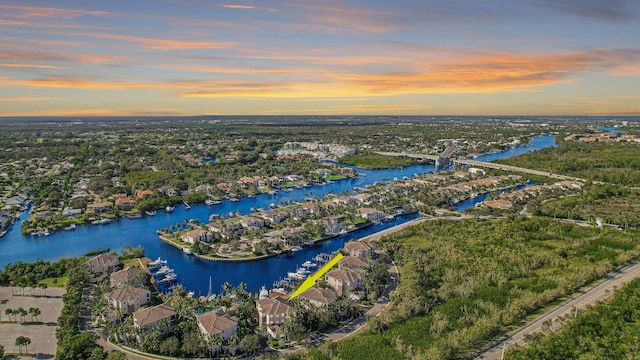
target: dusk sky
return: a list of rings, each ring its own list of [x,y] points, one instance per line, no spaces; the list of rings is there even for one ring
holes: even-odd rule
[[[57,1],[1,0],[0,5],[0,116],[177,115],[285,114],[476,115],[640,115],[640,0],[473,0],[261,1],[165,0]]]

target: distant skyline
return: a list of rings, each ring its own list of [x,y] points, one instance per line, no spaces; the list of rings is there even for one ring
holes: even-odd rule
[[[294,1],[128,0],[98,1],[65,0],[55,1],[5,0],[0,3],[0,116],[221,115],[319,115],[323,114],[378,115],[583,115],[599,116],[640,115],[640,2],[635,0],[507,0]]]

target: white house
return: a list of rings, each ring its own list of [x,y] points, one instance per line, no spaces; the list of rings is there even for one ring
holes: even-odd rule
[[[183,242],[192,244],[196,242],[197,241],[201,241],[206,242],[208,239],[207,233],[205,230],[199,229],[196,229],[188,231],[181,235],[181,239]]]

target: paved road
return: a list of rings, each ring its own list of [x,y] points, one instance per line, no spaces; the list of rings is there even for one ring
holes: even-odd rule
[[[636,261],[635,262],[617,271],[608,274],[603,281],[569,300],[559,305],[555,308],[541,315],[523,327],[511,333],[506,341],[508,347],[514,344],[521,346],[526,344],[525,337],[527,335],[539,332],[544,328],[548,328],[550,330],[562,325],[562,319],[559,317],[571,316],[578,309],[583,309],[598,302],[606,299],[611,296],[616,288],[621,288],[630,281],[640,276],[640,262]],[[501,358],[504,343],[500,343],[499,345],[481,355],[476,359],[497,359]]]

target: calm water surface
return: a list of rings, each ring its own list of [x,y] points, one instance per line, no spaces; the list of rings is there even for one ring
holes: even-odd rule
[[[238,210],[245,214],[251,213],[252,208],[268,208],[269,204],[290,201],[302,201],[306,198],[320,198],[330,193],[339,194],[345,191],[352,192],[354,187],[362,188],[377,182],[386,182],[421,174],[437,171],[433,164],[409,166],[402,169],[370,170],[359,169],[360,176],[356,179],[343,180],[323,186],[295,189],[291,192],[280,191],[277,195],[262,194],[252,199],[245,197],[237,202],[224,201],[218,205],[193,204],[189,210],[178,205],[173,213],[158,211],[154,217],[147,216],[137,219],[124,218],[107,225],[78,226],[74,231],[57,231],[46,237],[23,236],[20,232],[20,222],[28,217],[28,213],[23,213],[12,229],[0,240],[0,267],[11,262],[23,261],[27,262],[39,259],[53,261],[63,257],[79,256],[90,250],[109,247],[113,250],[120,250],[127,245],[144,247],[146,256],[152,259],[159,257],[166,259],[179,276],[179,280],[187,289],[203,295],[208,292],[209,280],[211,276],[213,292],[218,292],[225,281],[235,286],[244,281],[250,291],[257,291],[263,285],[270,287],[274,281],[286,276],[288,271],[295,271],[297,266],[323,252],[328,253],[341,248],[344,243],[413,219],[418,215],[406,216],[332,239],[323,243],[319,246],[261,261],[244,263],[217,263],[198,259],[162,242],[156,233],[157,228],[165,228],[188,219],[197,219],[206,224],[211,213],[223,214]],[[487,161],[502,159],[556,145],[554,136],[540,136],[533,139],[530,144],[516,147],[497,153],[479,156],[474,160]],[[468,207],[484,200],[480,195]]]

